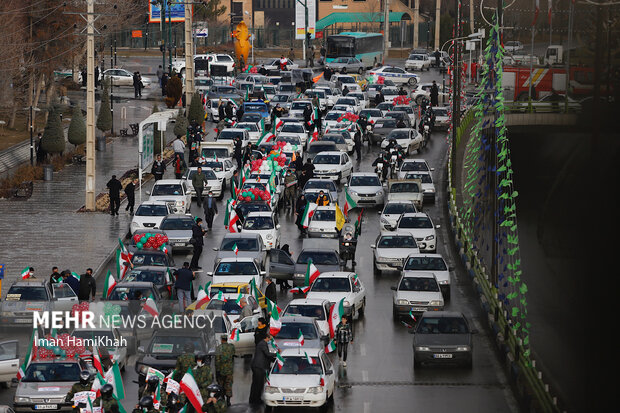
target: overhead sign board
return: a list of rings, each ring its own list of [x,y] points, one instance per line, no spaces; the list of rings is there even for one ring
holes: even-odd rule
[[[306,6],[308,10],[308,32],[313,40],[315,38],[316,16],[316,0],[295,0],[295,7],[296,5],[295,13],[296,39],[304,39],[306,32],[305,22]]]
[[[167,23],[170,15],[170,22],[185,22],[185,16],[184,1],[178,1],[173,2],[166,8],[165,13],[165,20]],[[150,0],[149,1],[149,23],[161,23],[161,12],[159,3],[153,5]]]

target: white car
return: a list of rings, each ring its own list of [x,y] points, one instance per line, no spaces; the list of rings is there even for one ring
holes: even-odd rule
[[[338,232],[336,228],[336,204],[331,204],[326,206],[318,206],[315,210],[310,220],[307,230],[309,238],[338,238]]]
[[[250,257],[234,257],[232,258],[221,258],[218,263],[213,272],[207,272],[207,276],[212,276],[212,284],[235,283],[233,282],[249,283],[253,279],[257,287],[261,288],[265,271],[260,271],[259,267],[254,259]]]
[[[207,99],[204,104],[204,108],[206,115],[206,120],[211,121],[215,123],[219,121],[219,115],[218,108],[221,99],[222,104],[226,106],[230,99],[222,98],[223,99],[217,98]]]
[[[425,69],[430,71],[431,63],[431,57],[427,54],[423,54],[414,53],[410,54],[405,62],[405,70],[418,70],[422,71]]]
[[[226,66],[226,72],[229,73],[234,71],[235,64],[234,60],[229,54],[213,53],[204,55],[195,55],[194,60],[201,59],[206,59],[208,63],[207,64],[207,70],[210,70],[210,66],[213,64],[220,66]]]
[[[400,96],[398,87],[384,87],[382,90],[384,100],[385,101],[381,103],[386,103],[386,102],[393,105],[393,103],[394,99]],[[391,107],[390,111],[394,109],[392,108]]]
[[[383,231],[389,230],[392,228],[396,227],[397,222],[400,217],[403,213],[413,213],[417,212],[414,204],[412,201],[400,200],[393,200],[385,203],[383,210],[381,211],[380,220],[380,230]]]
[[[409,255],[413,253],[420,253],[416,241],[412,235],[407,234],[403,235],[387,233],[383,233],[378,236],[374,244],[371,244],[371,248],[374,250],[373,263],[373,275],[381,275],[381,271],[402,270]]]
[[[383,149],[387,147],[391,139],[395,139],[398,145],[400,145],[406,155],[411,155],[415,151],[419,152],[421,148],[423,143],[423,139],[422,135],[418,133],[415,129],[411,128],[401,128],[397,129],[393,129],[386,137],[381,143],[381,148]]]
[[[331,76],[331,77],[329,82],[333,85],[343,90],[345,85],[349,91],[361,91],[361,87],[356,81],[354,77],[346,74],[335,74]]]
[[[219,199],[223,199],[222,183],[212,169],[203,167],[202,172],[205,176],[207,180],[204,184],[203,197],[207,195],[209,190],[213,192],[213,196]],[[196,192],[193,186],[192,181],[193,176],[197,173],[198,167],[191,167],[186,169],[186,170],[182,176],[185,181],[188,190],[192,197],[196,197]]]
[[[6,388],[10,388],[12,380],[17,374],[19,367],[18,340],[9,340],[7,341],[0,342],[0,383],[4,384]],[[7,413],[12,411],[9,408]]]
[[[437,240],[435,227],[430,217],[425,213],[418,212],[416,213],[406,213],[402,214],[397,223],[396,227],[394,228],[397,234],[408,234],[413,235],[419,248],[420,252],[427,252],[434,253],[436,250],[436,244]]]
[[[284,309],[281,316],[302,316],[315,318],[319,327],[321,336],[330,335],[328,321],[329,313],[331,305],[329,301],[324,299],[318,299],[298,298],[290,301]]]
[[[241,232],[244,233],[255,233],[260,235],[267,251],[273,248],[279,248],[280,244],[280,224],[278,223],[277,216],[271,212],[250,212],[245,218]]]
[[[332,128],[339,124],[340,122],[338,119],[346,113],[345,111],[334,110],[332,109],[331,111],[326,114],[322,121],[323,127],[327,130],[328,128]]]
[[[304,111],[308,105],[312,108],[312,104],[311,100],[296,100],[292,102],[291,107],[289,111],[288,116],[300,119],[303,119],[303,115]]]
[[[298,138],[302,146],[305,146],[307,141],[308,135],[303,123],[299,122],[287,122],[279,129],[277,133],[277,137],[294,137]]]
[[[336,376],[335,368],[323,349],[304,349],[302,353],[299,349],[287,348],[280,352],[283,362],[282,367],[278,362],[274,363],[269,373],[269,378],[264,388],[263,397],[265,404],[273,408],[284,406],[324,407],[332,400],[335,388]]]
[[[422,99],[425,98],[430,101],[430,92],[433,85],[432,83],[420,83],[412,93],[412,98],[419,106],[422,102]],[[438,83],[437,85],[439,93],[438,98],[438,102],[447,102],[449,98],[449,92],[447,88],[444,89],[443,85]]]
[[[202,163],[203,169],[208,168],[212,170],[221,184],[221,189],[222,193],[225,193],[226,189],[231,186],[234,173],[237,169],[237,163],[229,159],[218,159],[217,160],[213,159],[207,159]]]
[[[315,167],[314,172],[314,177],[328,177],[338,183],[345,179],[345,180],[352,174],[352,161],[348,154],[335,151],[319,152],[313,159],[312,163]]]
[[[246,190],[255,188],[261,190],[265,191],[269,191],[269,186],[268,179],[261,179],[260,181],[256,179],[246,179],[241,189],[242,192]],[[277,209],[278,202],[280,197],[279,192],[276,192],[271,195],[269,206],[270,206],[272,211]]]
[[[369,124],[373,124],[379,119],[383,117],[383,112],[379,109],[374,108],[370,109],[364,109],[360,112],[359,116],[365,116]]]
[[[274,85],[263,84],[260,88],[263,92],[266,100],[271,101],[271,100],[276,94],[277,93],[276,86]]]
[[[332,111],[342,112],[347,113],[356,113],[355,108],[356,107],[348,105],[342,104],[335,104],[332,109]]]
[[[317,278],[306,295],[306,299],[317,298],[325,299],[336,305],[344,298],[343,306],[345,315],[352,315],[353,319],[356,315],[363,316],[365,310],[366,300],[366,290],[360,278],[354,272],[348,272],[339,271],[335,272],[324,272]]]
[[[238,137],[241,139],[242,148],[245,148],[250,141],[250,136],[248,130],[241,128],[236,127],[232,128],[226,128],[222,130],[219,134],[216,139],[217,142],[234,142],[234,139]]]
[[[254,122],[239,122],[234,125],[238,128],[242,128],[247,130],[249,135],[249,143],[256,144],[260,138],[262,133],[258,124]]]
[[[436,189],[432,179],[432,176],[430,172],[409,172],[405,174],[405,179],[418,179],[422,182],[421,185],[423,192],[424,201],[427,201],[433,203],[435,202]]]
[[[417,210],[421,211],[423,207],[423,194],[420,180],[410,179],[407,180],[403,179],[388,179],[388,195],[387,197],[388,201],[396,200],[413,202]]]
[[[432,109],[435,116],[435,120],[434,127],[435,130],[447,130],[450,125],[449,108],[447,107],[435,107]]]
[[[407,173],[412,172],[429,172],[433,170],[428,166],[427,162],[423,159],[405,159],[401,165],[398,172],[397,177],[399,179],[404,179]]]
[[[304,149],[304,145],[300,139],[299,135],[295,134],[284,133],[278,135],[276,139],[276,143],[281,141],[284,142],[288,145],[284,147],[283,152],[287,157],[287,159],[292,159],[293,152],[298,152],[303,158]],[[290,149],[288,148],[290,144]]]
[[[381,182],[375,172],[357,172],[352,173],[346,186],[346,190],[350,197],[360,206],[370,205],[374,206],[383,205],[385,196],[385,193]]]
[[[191,208],[191,194],[184,180],[180,179],[161,179],[163,180],[156,181],[151,191],[146,191],[149,196],[149,201],[161,201],[166,202],[174,213],[184,214],[189,212]]]
[[[165,216],[172,213],[172,209],[170,205],[163,201],[144,201],[137,208],[130,224],[130,231],[132,235],[137,231],[143,229],[157,229]]]
[[[419,81],[419,76],[415,74],[406,72],[407,71],[399,67],[383,66],[372,70],[368,74],[376,78],[381,77],[388,79],[392,81],[396,84],[403,84],[405,83],[412,87],[416,86]],[[385,95],[384,89],[381,90]]]
[[[428,254],[412,253],[406,258],[403,270],[403,275],[413,275],[422,272],[432,272],[434,275],[441,289],[444,299],[449,300],[450,298],[450,287],[451,283],[450,278],[450,271],[451,269],[440,254]]]
[[[513,53],[518,51],[523,50],[523,44],[519,41],[507,41],[504,47],[506,52]]]
[[[326,101],[327,108],[332,108],[335,103],[335,102],[339,96],[335,89],[332,89],[331,86],[327,85],[318,85],[318,84],[314,86],[314,89],[317,89],[324,90],[326,94],[326,98],[327,102]]]
[[[439,286],[433,273],[427,272],[419,272],[410,276],[405,274],[401,277],[397,286],[392,286],[393,294],[393,317],[396,322],[402,316],[410,318],[410,314],[417,318],[425,311],[442,311],[444,307],[444,300]],[[409,320],[412,325],[414,320]]]
[[[127,70],[115,68],[106,70],[102,74],[102,78],[107,81],[107,80],[111,80],[113,86],[133,86],[133,73]],[[147,77],[141,76],[141,80],[144,87],[149,87],[151,83],[151,79]]]
[[[392,111],[397,112],[404,112],[407,114],[411,127],[415,127],[416,123],[416,115],[414,109],[409,105],[395,105],[392,110]]]
[[[361,110],[367,109],[369,105],[369,100],[367,95],[366,92],[359,91],[354,91],[349,93],[348,93],[346,97],[353,97],[357,98],[360,105]]]
[[[312,193],[318,193],[322,191],[329,194],[332,200],[337,201],[338,199],[338,190],[336,184],[330,179],[313,178],[308,180],[302,189],[302,193],[305,195]]]
[[[358,99],[355,97],[347,95],[339,98],[338,99],[335,104],[336,105],[346,105],[351,107],[354,109],[354,113],[357,114],[361,111],[362,108]]]
[[[327,92],[323,89],[308,89],[304,92],[304,96],[310,99],[314,98],[316,96],[319,102],[319,110],[324,111],[327,109],[327,105],[328,101],[326,93]]]

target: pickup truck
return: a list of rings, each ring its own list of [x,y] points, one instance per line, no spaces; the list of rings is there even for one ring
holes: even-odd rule
[[[388,201],[404,200],[413,202],[419,212],[422,210],[423,202],[423,193],[420,179],[390,179],[388,182]]]
[[[207,159],[215,159],[222,160],[227,159],[232,160],[233,156],[234,148],[234,143],[227,141],[214,142],[210,141],[211,142],[201,142],[200,147],[201,152],[201,156]]]

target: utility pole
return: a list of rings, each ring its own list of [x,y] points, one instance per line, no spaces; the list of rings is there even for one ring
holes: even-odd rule
[[[166,4],[168,8],[167,12],[168,16],[168,38],[167,45],[168,49],[169,65],[169,73],[172,73],[172,43],[171,38],[172,30],[171,21],[171,17],[170,0],[166,0]]]
[[[414,49],[418,48],[419,44],[419,6],[420,0],[414,0],[415,3],[414,8],[414,22],[413,47]]]
[[[192,15],[191,4],[189,0],[185,0],[184,9],[184,16],[185,56],[185,85],[186,107],[189,107],[194,91],[194,71],[193,48]]]
[[[434,44],[436,49],[439,49],[440,41],[440,20],[441,0],[436,0],[436,4],[435,25],[435,40]],[[454,36],[457,37],[459,36]]]
[[[94,0],[87,0],[87,97],[86,101],[87,105],[86,134],[86,192],[85,207],[87,211],[95,211],[95,105],[95,81],[94,77],[95,61],[94,55],[95,51],[94,38],[95,34],[94,23]]]
[[[296,0],[300,5],[304,7],[304,23],[305,21],[304,30],[304,37],[302,41],[302,57],[305,63],[307,60],[306,50],[309,43],[308,20],[309,20],[308,11],[308,0],[304,0],[303,2],[300,0]]]
[[[469,11],[470,29],[470,33],[474,33],[474,5],[473,0],[469,0]],[[499,4],[500,3],[504,0],[498,0]]]
[[[162,69],[166,70],[165,69],[166,65],[166,52],[165,35],[164,31],[165,27],[165,5],[164,0],[158,0],[160,8],[160,35],[161,39],[160,41],[160,45],[162,52]]]
[[[389,8],[390,0],[385,0],[384,13],[384,46],[383,61],[384,65],[388,56],[389,46]]]
[[[461,66],[459,52],[460,54],[460,40],[454,40],[453,82],[453,86],[452,90],[453,94],[452,123],[452,142],[453,148],[455,148],[457,137],[457,130],[459,126],[460,114],[460,82]],[[455,0],[456,19],[455,24],[455,38],[460,39],[460,16],[461,18],[460,0]]]

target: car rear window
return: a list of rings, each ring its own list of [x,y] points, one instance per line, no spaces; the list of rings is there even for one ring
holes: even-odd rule
[[[81,370],[78,363],[31,363],[28,367],[22,380],[24,382],[75,382],[79,381],[79,377]]]
[[[9,290],[5,299],[7,301],[48,301],[48,295],[44,287],[40,286],[12,286]]]
[[[336,252],[326,251],[302,251],[297,260],[297,264],[307,264],[310,258],[314,264],[329,265],[338,265],[339,261]]]

